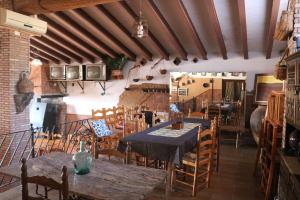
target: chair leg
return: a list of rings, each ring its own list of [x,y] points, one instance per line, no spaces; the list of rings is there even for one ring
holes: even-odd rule
[[[171,189],[170,187],[171,191],[173,191],[174,184],[176,180],[176,172],[174,169],[171,174],[171,181],[170,185]]]
[[[218,136],[217,141],[217,152],[216,165],[216,169],[215,169],[217,173],[219,170],[219,160],[220,146],[220,140]]]
[[[239,132],[236,132],[236,149],[238,149],[239,136]]]
[[[196,195],[197,188],[198,174],[198,169],[196,168],[195,167],[193,181],[193,185],[192,196],[195,197]]]

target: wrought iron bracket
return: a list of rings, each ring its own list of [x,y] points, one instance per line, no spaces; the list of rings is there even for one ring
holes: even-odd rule
[[[102,96],[106,94],[106,82],[104,81],[98,81],[98,82],[101,87],[103,91],[101,94]]]
[[[84,93],[84,82],[77,81],[77,83]]]
[[[60,85],[61,84],[65,91],[66,94],[67,92],[67,82],[63,81],[59,81]]]

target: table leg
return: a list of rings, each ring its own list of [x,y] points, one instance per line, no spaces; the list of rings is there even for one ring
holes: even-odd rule
[[[125,162],[126,164],[130,164],[131,158],[131,147],[130,143],[127,143],[126,156],[125,160],[126,158]]]
[[[171,176],[173,168],[173,163],[169,161],[168,160],[167,167],[167,173],[166,182],[166,186],[165,193],[166,199],[169,199],[170,197],[170,193],[172,189],[171,186]]]

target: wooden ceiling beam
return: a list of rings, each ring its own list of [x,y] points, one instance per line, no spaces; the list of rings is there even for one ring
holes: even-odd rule
[[[162,31],[162,35],[163,34],[163,30],[165,30],[165,33],[169,35],[172,42],[171,44],[173,45],[175,50],[178,51],[179,57],[180,57],[184,60],[187,60],[187,53],[183,46],[168,23],[166,19],[165,19],[160,11],[156,5],[153,0],[145,0],[145,4],[147,4],[148,8],[150,8],[155,17],[157,18],[159,22],[164,28]]]
[[[50,61],[49,60],[36,55],[31,52],[30,53],[30,61],[32,61],[34,59],[39,59],[43,62],[41,63],[49,63]]]
[[[271,58],[272,48],[273,48],[274,36],[277,20],[279,9],[280,4],[280,0],[273,0],[272,3],[270,15],[268,18],[270,20],[268,24],[266,40],[266,59],[267,59]]]
[[[149,50],[145,48],[141,42],[137,39],[133,37],[132,38],[131,32],[126,29],[110,12],[101,5],[98,5],[97,8],[119,28],[125,34],[146,54],[149,54]],[[153,34],[150,30],[148,30],[148,34],[149,38],[159,52],[161,56],[168,60],[169,58],[169,54],[165,48],[163,46]],[[125,1],[121,1],[117,3],[131,16],[131,18],[134,20],[139,16],[135,14],[135,13],[129,6]]]
[[[239,15],[240,31],[242,43],[243,52],[244,56],[244,59],[248,59],[249,58],[248,53],[247,35],[246,15],[245,8],[245,0],[237,0],[238,12]]]
[[[36,49],[38,49],[38,50],[43,52],[59,60],[61,60],[66,63],[69,64],[71,63],[71,60],[67,57],[61,54],[60,53],[55,51],[40,43],[35,40],[30,39],[32,40],[30,40],[30,45]]]
[[[38,42],[53,50],[58,52],[63,55],[74,60],[79,63],[82,63],[82,58],[66,49],[63,48],[57,44],[48,39],[44,37],[31,37],[31,40],[37,41]]]
[[[59,60],[56,58],[42,51],[40,51],[31,46],[30,51],[30,52],[36,56],[40,57],[53,62],[57,64],[60,64],[60,60]]]
[[[117,57],[118,55],[114,50],[104,43],[94,35],[88,31],[87,31],[85,27],[83,27],[77,23],[72,19],[64,13],[60,12],[47,15],[50,18],[54,20],[82,39],[84,40],[103,54],[107,54],[109,56],[113,58]]]
[[[194,25],[182,0],[178,0],[177,4],[179,8],[180,12],[184,18],[187,24],[189,29],[188,32],[190,32],[192,34],[192,38],[200,54],[204,60],[207,60],[207,52],[200,38]]]
[[[71,43],[63,39],[54,33],[48,30],[47,33],[48,34],[43,35],[42,38],[45,38],[50,41],[73,53],[73,54],[79,56],[77,57],[82,57],[89,61],[90,62],[94,63],[95,62],[95,58],[92,56]]]
[[[43,20],[47,21],[48,25],[47,35],[50,35],[48,32],[52,32],[72,44],[76,47],[82,49],[82,51],[87,52],[93,56],[95,58],[102,58],[103,56],[103,54],[95,49],[95,48],[91,46],[86,42],[81,39],[76,35],[75,35],[68,30],[64,27],[58,24],[52,20],[47,17],[43,15],[39,15],[39,19],[40,18]]]
[[[224,40],[221,29],[218,18],[215,7],[214,2],[214,0],[205,0],[205,5],[207,6],[208,16],[211,23],[213,27],[214,31],[216,35],[219,46],[223,59],[228,59],[227,52]]]
[[[80,9],[77,9],[73,10],[68,11],[74,16],[79,19],[80,19],[92,30],[93,30],[112,42],[113,43],[117,46],[118,46],[119,50],[121,50],[124,54],[125,55],[132,60],[136,60],[136,55],[128,48],[118,39],[108,31],[99,23],[84,11],[85,10]],[[152,56],[152,54],[150,57],[151,60]]]
[[[86,7],[94,6],[98,4],[103,4],[105,3],[116,2],[120,0],[78,0],[74,1],[70,0],[22,0],[13,0],[14,10],[24,13],[29,14],[38,14],[54,12],[73,9],[79,8]]]
[[[148,59],[148,60],[152,60],[152,56],[153,56],[151,52],[138,40],[136,38],[132,37],[131,32],[126,29],[125,26],[120,23],[105,7],[101,5],[97,5],[96,8],[107,18],[116,26],[138,47],[142,52],[144,57]]]

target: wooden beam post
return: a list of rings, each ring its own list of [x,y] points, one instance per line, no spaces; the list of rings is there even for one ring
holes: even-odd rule
[[[69,64],[71,63],[71,60],[67,57],[61,54],[60,53],[53,50],[42,44],[35,40],[30,40],[30,46],[34,47],[35,49],[39,49],[38,50],[43,52],[59,60],[61,60],[66,63]]]
[[[42,51],[40,51],[36,49],[32,46],[30,48],[30,52],[34,55],[45,59],[53,62],[57,64],[60,64],[60,60]]]
[[[42,37],[47,39],[52,42],[55,43],[63,48],[64,48],[77,55],[84,58],[90,62],[94,63],[95,62],[95,58],[89,54],[77,47],[77,45],[74,45],[66,40],[62,39],[61,37],[49,30],[48,29],[47,34],[43,35]]]
[[[118,55],[115,51],[99,39],[94,35],[88,31],[64,13],[62,12],[56,12],[58,13],[48,14],[47,16],[52,19],[59,23],[69,30],[70,31],[75,34],[82,39],[86,40],[89,44],[104,54],[106,54],[113,58],[117,57]]]
[[[183,60],[187,60],[187,53],[183,46],[180,42],[179,40],[170,26],[167,21],[163,16],[156,5],[153,0],[145,0],[145,2],[151,10],[154,15],[158,20],[160,24],[165,28],[161,30],[163,35],[165,33],[169,35],[175,50],[177,51],[180,56]]]
[[[96,58],[102,58],[103,54],[90,45],[88,43],[81,39],[76,35],[71,32],[64,27],[58,24],[54,21],[43,15],[39,15],[39,18],[43,20],[47,21],[48,25],[48,31],[50,31],[55,34],[72,44],[76,47],[81,49],[86,52],[87,52]]]
[[[269,19],[270,19],[267,30],[266,42],[267,40],[266,49],[266,59],[272,58],[271,57],[272,50],[273,46],[273,43],[274,39],[273,39],[275,31],[276,25],[279,9],[280,4],[280,0],[273,0],[272,2],[271,11]]]
[[[245,8],[245,0],[237,0],[238,9],[239,19],[240,27],[240,31],[242,43],[244,58],[244,59],[248,59],[249,58],[248,53],[247,35],[246,17]]]
[[[178,0],[177,4],[179,8],[180,12],[184,18],[188,26],[189,30],[188,33],[189,31],[192,35],[192,39],[193,39],[196,46],[199,52],[202,56],[204,60],[207,60],[207,53],[205,48],[198,34],[194,25],[182,0]]]
[[[37,41],[38,42],[53,50],[54,51],[56,51],[69,58],[71,58],[75,60],[79,63],[82,63],[82,58],[66,49],[63,48],[57,44],[48,39],[44,37],[31,37],[31,40]]]
[[[89,28],[93,30],[109,40],[116,45],[119,49],[121,51],[129,58],[132,60],[134,60],[136,59],[136,55],[127,47],[117,38],[108,31],[99,23],[90,16],[84,10],[80,9],[76,9],[74,10],[70,10],[69,13],[70,13],[77,18],[82,20]],[[151,56],[150,59],[152,56],[151,54]]]
[[[225,44],[222,33],[218,18],[215,7],[214,2],[213,0],[205,0],[205,5],[207,6],[208,16],[211,23],[213,27],[214,31],[216,35],[219,46],[223,59],[227,59],[227,52]]]
[[[116,2],[120,0],[12,0],[14,9],[16,11],[28,14],[39,14],[48,13],[67,10],[79,8],[86,7],[94,6],[98,4],[102,4],[112,2]]]

